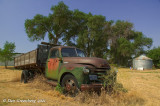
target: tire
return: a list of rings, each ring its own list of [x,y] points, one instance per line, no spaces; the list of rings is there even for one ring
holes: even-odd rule
[[[33,71],[29,71],[28,74],[29,75],[28,78],[29,80],[34,78],[34,74],[35,75]]]
[[[64,89],[64,93],[67,94],[74,96],[78,93],[78,88],[79,90],[78,85],[78,83],[76,79],[73,75],[68,75],[70,74],[66,75],[65,75],[62,80],[61,85]]]
[[[22,82],[27,83],[28,82],[28,78],[29,74],[28,70],[23,70],[21,76],[21,83],[24,83]]]

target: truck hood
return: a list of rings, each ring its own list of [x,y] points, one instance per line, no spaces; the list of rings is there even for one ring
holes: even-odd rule
[[[97,68],[110,68],[110,67],[106,60],[104,59],[93,57],[64,57],[63,59],[63,63],[71,63],[78,64],[91,65],[95,66]]]

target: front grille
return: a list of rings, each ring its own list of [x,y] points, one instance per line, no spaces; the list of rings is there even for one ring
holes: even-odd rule
[[[97,80],[90,80],[91,83],[103,83],[104,77],[105,76],[107,71],[109,71],[109,69],[103,68],[99,68],[95,69],[90,69],[90,75],[97,75]]]

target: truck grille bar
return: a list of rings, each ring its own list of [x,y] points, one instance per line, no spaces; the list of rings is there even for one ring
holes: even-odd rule
[[[89,69],[91,70],[90,75],[97,75],[97,80],[92,80],[89,82],[94,83],[103,83],[104,77],[105,76],[107,71],[109,71],[109,69],[105,68],[99,68],[95,69]]]

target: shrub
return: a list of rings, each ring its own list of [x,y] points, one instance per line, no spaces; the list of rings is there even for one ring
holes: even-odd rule
[[[62,88],[60,84],[58,84],[55,89],[55,90],[60,92],[62,94],[64,90],[63,86]]]
[[[107,71],[107,75],[103,78],[105,78],[104,81],[104,87],[106,88],[107,92],[109,92],[116,93],[121,91],[122,92],[127,92],[127,88],[126,90],[121,83],[117,83],[116,79],[117,81],[117,75],[118,69],[117,68],[113,68],[109,71]]]

